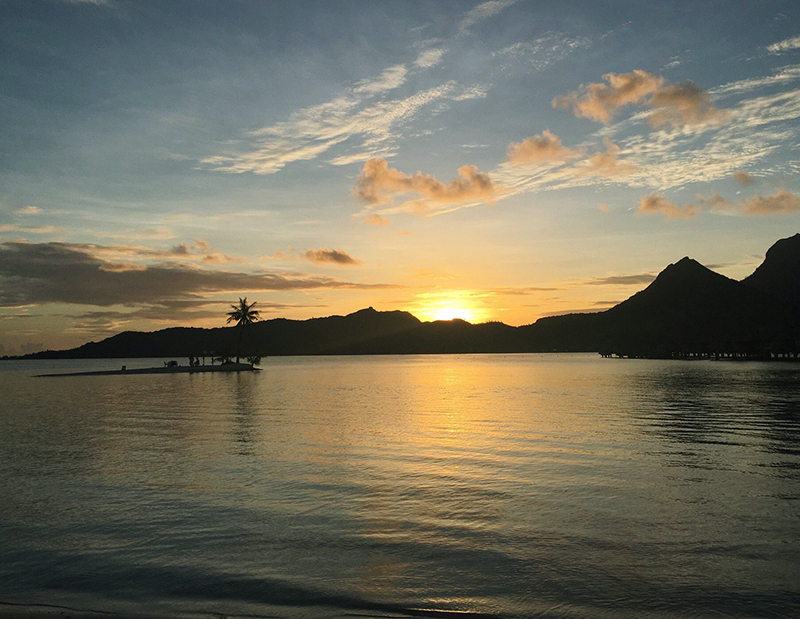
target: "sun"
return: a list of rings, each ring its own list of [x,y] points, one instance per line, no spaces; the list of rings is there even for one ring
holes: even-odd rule
[[[443,306],[441,307],[432,308],[431,313],[434,320],[440,320],[447,321],[455,319],[461,319],[470,322],[473,314],[471,310],[462,307],[450,306]]]
[[[411,311],[422,320],[433,321],[447,321],[459,319],[475,324],[487,320],[487,310],[482,305],[475,291],[467,290],[465,291],[427,291],[416,295],[418,299],[415,308]]]

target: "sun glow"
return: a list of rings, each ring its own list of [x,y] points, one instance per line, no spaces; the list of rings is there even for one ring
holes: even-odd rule
[[[430,314],[434,320],[442,320],[446,321],[456,319],[460,319],[469,322],[473,322],[473,312],[470,310],[462,307],[450,306],[443,306],[441,307],[431,308]]]
[[[421,293],[417,295],[418,299],[418,306],[411,311],[422,320],[433,321],[441,320],[445,321],[460,319],[474,324],[485,321],[488,317],[486,309],[481,302],[480,296],[470,291],[451,292],[449,294],[440,292]]]

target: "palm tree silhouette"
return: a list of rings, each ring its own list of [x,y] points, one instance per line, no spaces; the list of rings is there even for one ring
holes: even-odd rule
[[[234,310],[227,313],[228,318],[226,324],[236,321],[239,330],[239,334],[236,353],[236,362],[238,365],[242,336],[246,325],[256,322],[259,318],[259,310],[253,309],[257,302],[247,303],[247,297],[239,299],[239,303],[230,305]]]

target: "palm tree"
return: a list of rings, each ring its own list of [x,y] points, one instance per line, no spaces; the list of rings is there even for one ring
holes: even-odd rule
[[[246,325],[256,322],[259,318],[259,310],[253,309],[257,302],[247,303],[247,297],[239,299],[239,304],[232,304],[233,311],[227,313],[228,318],[226,324],[235,321],[239,329],[239,333],[236,356],[236,363],[239,364],[239,354],[243,332]]]

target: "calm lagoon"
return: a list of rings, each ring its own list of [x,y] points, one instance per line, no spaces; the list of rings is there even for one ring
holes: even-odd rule
[[[589,355],[444,355],[425,356],[269,358],[260,373],[34,378],[39,373],[160,366],[163,360],[0,361],[0,614],[21,604],[33,612],[53,606],[164,617],[249,617],[442,616],[443,611],[503,617],[615,618],[800,617],[800,364],[618,360]]]

